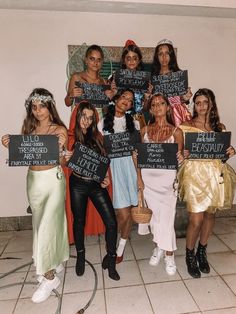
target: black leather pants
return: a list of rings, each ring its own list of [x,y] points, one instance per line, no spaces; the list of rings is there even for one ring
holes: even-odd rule
[[[105,236],[108,254],[112,255],[116,255],[117,229],[117,223],[115,214],[113,206],[109,195],[107,189],[101,187],[100,184],[92,180],[86,180],[78,177],[72,174],[70,177],[70,187],[71,207],[73,214],[74,219],[73,228],[74,238],[77,251],[84,250],[84,229],[86,221],[86,212],[88,200],[89,197],[96,208],[98,212],[101,217],[106,229]]]

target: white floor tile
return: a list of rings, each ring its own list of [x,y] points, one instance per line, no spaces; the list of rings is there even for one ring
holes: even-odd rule
[[[175,252],[175,256],[185,255],[186,253],[186,239],[184,238],[177,238],[176,242],[177,246],[177,250]]]
[[[87,245],[89,246],[85,247],[85,258],[90,262],[93,264],[101,263],[101,257],[99,245]],[[67,266],[70,267],[75,266],[76,262],[76,258],[74,258],[70,257],[69,261],[67,262]],[[77,256],[76,250],[75,247],[72,247],[70,250],[70,255]]]
[[[207,278],[194,279],[186,280],[185,283],[196,302],[202,311],[217,309],[221,308],[228,307],[236,306],[236,297],[220,277],[211,277]]]
[[[142,240],[144,241],[131,241],[131,245],[133,249],[135,256],[137,260],[142,259],[149,259],[152,254],[152,252],[155,246],[155,244],[154,242],[150,240],[146,241]]]
[[[232,275],[226,275],[222,276],[223,278],[226,282],[230,288],[234,293],[236,296],[236,274]]]
[[[1,313],[6,314],[12,314],[17,300],[6,300],[4,301],[0,301],[0,305]]]
[[[12,238],[11,238],[7,246],[7,247],[4,252],[6,253],[11,252],[11,253],[16,252],[23,252],[28,251],[32,252],[32,239],[27,236],[23,236],[19,237],[16,235]]]
[[[107,309],[107,314],[122,314],[120,313],[129,314],[152,314],[153,312],[149,302],[148,297],[145,290],[143,286],[133,286],[131,287],[125,287],[109,289],[105,290]]]
[[[217,310],[207,311],[206,312],[204,311],[200,313],[205,314],[236,314],[236,307],[232,307],[234,308],[224,308],[224,309],[222,308]]]
[[[130,235],[130,240],[133,241],[152,241],[153,237],[154,236],[150,233],[146,235],[142,235],[138,234],[138,227],[136,227],[132,229]]]
[[[20,299],[17,303],[16,309],[14,312],[14,314],[40,314],[44,313],[49,314],[55,314],[58,304],[58,298],[55,296],[50,296],[47,300],[41,303],[37,304],[32,302],[31,299]]]
[[[85,272],[83,276],[78,276],[76,275],[74,267],[68,268],[67,268],[65,276],[64,293],[72,293],[84,291],[88,291],[93,290],[94,286],[95,279],[93,271],[91,267],[86,265],[85,270]],[[102,271],[101,264],[94,265],[95,268],[97,273],[98,279],[98,289],[102,289],[103,287]]]
[[[137,285],[142,284],[142,279],[136,262],[134,261],[126,261],[119,264],[117,264],[116,268],[120,276],[120,280],[118,281],[112,280],[108,275],[108,270],[103,270],[104,274],[105,288],[118,287],[124,286]]]
[[[199,311],[199,309],[188,291],[183,282],[178,281],[176,282],[170,282],[151,284],[146,286],[148,294],[154,310],[154,313],[163,314],[167,314],[187,313],[195,311]]]
[[[210,254],[208,255],[208,259],[210,263],[219,274],[236,274],[236,254],[229,252],[225,252],[227,253],[218,253]]]
[[[0,273],[6,273],[16,268],[26,264],[32,262],[32,252],[17,252],[13,253],[4,253],[1,255],[0,266]],[[24,272],[28,270],[30,267],[31,266],[27,266],[19,270]],[[10,257],[17,258],[15,259],[11,259],[12,258]],[[10,258],[10,259],[3,259],[5,258]]]
[[[158,265],[154,267],[149,265],[149,260],[142,260],[138,261],[138,263],[141,273],[141,275],[145,284],[148,283],[152,283],[163,282],[168,281],[181,280],[181,278],[178,273],[177,271],[176,274],[172,276],[170,276],[166,273],[164,265],[164,260],[162,259]]]
[[[232,217],[228,217],[226,218],[217,218],[215,222],[215,225],[213,231],[214,233],[219,235],[220,234],[236,233],[236,218]]]
[[[0,232],[0,240],[5,239],[11,239],[14,235],[16,232],[17,231],[9,231],[5,232]]]
[[[19,272],[15,272],[15,273],[8,275],[0,280],[0,288],[9,284],[22,283],[22,284],[18,285],[19,284],[6,288],[4,288],[0,289],[0,300],[4,300],[17,299],[19,295],[21,288],[24,281],[27,273]]]
[[[76,313],[86,305],[89,300],[91,296],[92,292],[81,292],[79,293],[65,294],[63,297],[62,305],[62,309],[61,313],[64,314],[74,314]],[[89,306],[85,313],[92,314],[106,314],[104,296],[104,291],[99,289],[96,293],[95,297],[92,302]]]
[[[195,314],[236,314],[236,218],[231,217],[227,218],[217,218],[214,233],[209,239],[208,248],[208,257],[211,267],[211,274],[202,274],[202,278],[194,279],[188,274],[185,262],[185,250],[186,242],[185,238],[177,238],[177,244],[178,250],[174,253],[177,266],[177,273],[173,276],[168,276],[165,271],[163,259],[157,267],[151,267],[148,263],[155,245],[152,240],[152,235],[144,236],[137,235],[137,225],[132,228],[130,239],[127,243],[123,262],[117,265],[117,270],[121,277],[121,281],[115,281],[109,278],[107,270],[102,271],[101,262],[105,252],[105,243],[104,236],[87,237],[85,241],[86,251],[86,258],[94,265],[98,275],[98,289],[94,300],[86,312],[92,314],[119,314],[123,313],[131,314],[135,313],[156,314],[188,313]],[[45,312],[49,314],[54,314],[57,306],[57,299],[54,294],[46,301],[38,305],[33,303],[30,299],[36,286],[35,267],[31,265],[24,268],[5,278],[0,280],[0,286],[13,282],[22,282],[30,268],[26,281],[35,281],[34,285],[16,286],[0,290],[0,313],[11,314],[17,301],[18,296],[20,295],[14,314],[41,314]],[[76,262],[76,258],[70,258],[64,279],[64,273],[59,274],[61,282],[58,292],[64,291],[62,309],[62,314],[73,314],[84,306],[91,296],[94,285],[94,276],[91,269],[87,264],[85,274],[81,277],[76,276],[74,266]],[[18,257],[21,259],[0,259],[0,274],[32,261],[32,252],[29,248],[32,244],[32,230],[15,232],[0,232],[0,250],[1,258],[10,257]],[[76,255],[74,244],[71,248],[71,254]],[[28,249],[25,253],[19,251]],[[2,249],[7,249],[1,254]]]
[[[236,250],[236,233],[229,233],[231,234],[218,235],[219,238],[232,250]]]
[[[230,251],[229,250],[229,249],[219,238],[214,235],[211,235],[209,239],[207,249],[207,253],[224,252]]]

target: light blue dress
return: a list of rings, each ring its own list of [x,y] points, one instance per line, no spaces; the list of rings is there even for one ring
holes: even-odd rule
[[[138,204],[138,200],[137,191],[138,191],[137,184],[137,174],[133,160],[131,155],[126,157],[116,158],[112,159],[110,164],[112,176],[113,201],[113,208],[118,209],[123,208],[131,206],[135,206]],[[126,121],[125,116],[121,117],[114,117],[114,132],[117,133],[126,132]],[[101,120],[98,125],[99,131],[105,135],[110,133],[102,131],[103,127],[103,120]],[[134,121],[136,129],[140,129],[137,121]]]

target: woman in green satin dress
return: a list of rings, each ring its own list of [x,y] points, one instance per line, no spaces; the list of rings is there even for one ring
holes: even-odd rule
[[[60,164],[59,166],[51,165],[43,166],[30,166],[27,175],[27,193],[30,206],[32,210],[33,240],[33,258],[36,269],[36,273],[39,277],[40,285],[34,293],[32,297],[32,302],[39,303],[44,301],[50,296],[51,292],[59,286],[60,280],[55,273],[62,269],[61,263],[69,259],[69,249],[65,211],[65,179]],[[22,134],[27,135],[56,135],[58,138],[58,143],[61,153],[66,148],[67,142],[67,130],[60,118],[55,107],[55,102],[51,93],[45,89],[38,88],[33,90],[25,104],[27,113],[22,128]],[[7,134],[2,137],[2,144],[7,148],[10,141],[10,135]],[[63,163],[64,157],[60,153],[60,163]]]

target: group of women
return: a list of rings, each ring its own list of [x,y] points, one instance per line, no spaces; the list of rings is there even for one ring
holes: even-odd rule
[[[189,153],[184,148],[184,133],[189,132],[223,132],[226,128],[220,121],[216,104],[214,93],[207,88],[199,89],[193,97],[194,107],[192,117],[187,105],[192,95],[190,87],[183,96],[167,97],[159,93],[153,95],[151,82],[146,93],[134,92],[130,89],[119,89],[116,85],[114,75],[108,81],[100,76],[104,56],[101,47],[92,44],[87,50],[85,57],[85,70],[80,73],[74,73],[70,80],[65,102],[67,106],[73,106],[68,133],[57,113],[52,94],[44,89],[34,89],[26,102],[27,115],[22,128],[22,134],[53,134],[58,136],[60,152],[60,162],[63,167],[73,154],[77,141],[105,157],[106,153],[103,142],[103,135],[140,130],[142,143],[177,143],[178,149],[177,158],[180,171],[159,169],[137,169],[137,153],[133,151],[133,155],[111,159],[110,168],[101,184],[75,171],[65,170],[67,185],[61,166],[30,166],[27,177],[27,191],[33,217],[33,257],[40,283],[32,298],[33,302],[42,302],[48,298],[52,290],[57,288],[60,282],[56,274],[62,269],[61,264],[69,258],[69,251],[64,203],[67,188],[66,207],[70,243],[75,242],[77,257],[75,269],[78,276],[83,276],[85,269],[85,252],[84,235],[103,233],[105,224],[106,254],[102,262],[103,269],[108,269],[108,276],[114,280],[120,280],[115,264],[122,262],[126,245],[132,225],[131,208],[138,204],[138,190],[143,190],[148,207],[153,211],[150,226],[143,224],[138,227],[139,234],[146,234],[151,229],[155,246],[149,262],[150,266],[157,266],[163,255],[167,274],[172,276],[177,272],[173,253],[177,249],[174,225],[178,188],[181,198],[186,201],[189,214],[186,242],[186,262],[188,271],[191,276],[197,278],[210,271],[206,251],[207,243],[213,228],[216,209],[231,207],[236,181],[236,174],[229,165],[218,160],[188,160]],[[153,56],[152,75],[169,74],[179,70],[173,45],[170,40],[164,39],[158,43]],[[103,110],[95,107],[86,100],[76,102],[83,92],[76,82],[95,84],[110,84],[111,88],[105,92],[112,103]],[[121,67],[134,71],[142,70],[142,54],[140,49],[133,41],[127,40],[121,58]],[[2,144],[7,147],[10,141],[10,135],[3,135]],[[235,149],[231,146],[226,150],[229,157],[235,154]],[[199,238],[198,248],[195,254],[195,245]],[[117,246],[117,235],[120,231],[120,238]],[[95,207],[99,215],[95,214]]]

